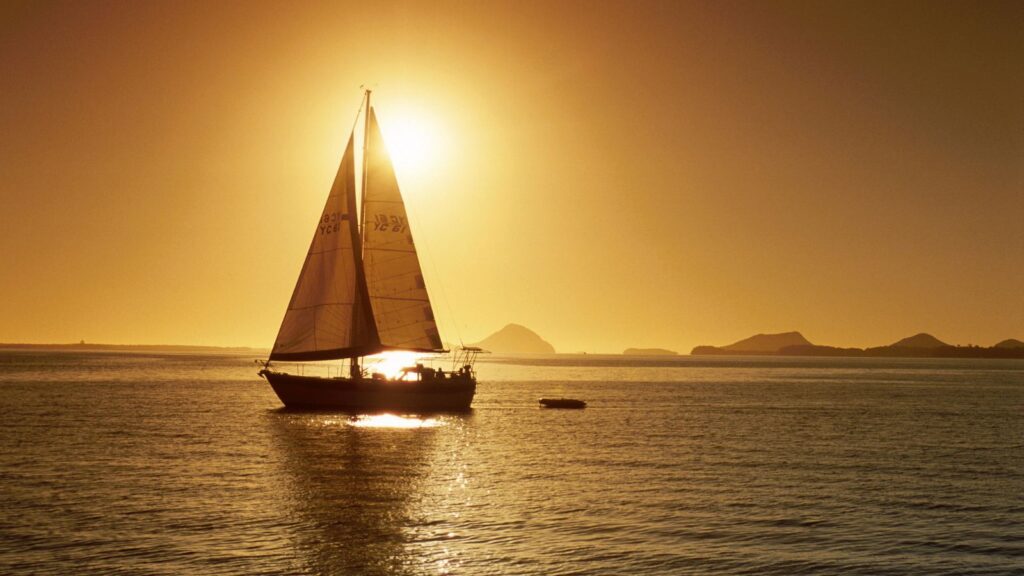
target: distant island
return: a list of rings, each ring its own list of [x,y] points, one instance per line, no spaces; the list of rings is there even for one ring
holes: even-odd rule
[[[843,348],[813,344],[796,331],[777,334],[759,334],[727,346],[697,346],[691,351],[691,355],[765,355],[798,356],[859,357],[916,357],[939,358],[1024,358],[1024,342],[1014,339],[1005,340],[991,347],[969,346],[954,346],[946,343],[929,334],[922,333],[902,339],[890,345],[865,348]]]
[[[790,346],[808,346],[812,344],[797,331],[774,334],[758,334],[732,344],[720,347],[706,346],[697,346],[690,354],[697,355],[730,354],[776,354],[780,349]]]
[[[263,348],[206,346],[196,345],[145,345],[111,344],[88,343],[81,341],[77,343],[38,344],[18,343],[0,343],[0,349],[15,350],[47,350],[70,351],[111,351],[144,352],[199,353],[249,353],[259,355],[266,355],[270,350]]]
[[[628,348],[623,351],[623,355],[638,356],[674,356],[679,354],[672,350],[657,348]]]
[[[531,330],[518,324],[509,324],[477,343],[472,345],[492,352],[518,354],[556,354],[553,346]]]

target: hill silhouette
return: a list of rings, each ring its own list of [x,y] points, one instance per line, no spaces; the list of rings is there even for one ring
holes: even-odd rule
[[[891,347],[914,348],[938,348],[950,346],[927,333],[920,333],[913,336],[902,339],[891,345]]]
[[[1004,340],[994,345],[994,348],[1003,349],[1013,349],[1024,348],[1024,342],[1016,339],[1010,339]]]
[[[712,354],[774,354],[787,347],[800,346],[814,346],[798,332],[794,331],[776,334],[758,334],[726,346],[717,347],[711,346],[698,346],[690,353],[695,355]]]
[[[732,351],[753,352],[775,352],[786,346],[811,345],[811,343],[797,331],[774,334],[759,334],[726,346],[721,348]]]
[[[509,324],[481,341],[473,345],[492,352],[501,353],[526,354],[555,354],[555,348],[531,330],[518,324]]]
[[[1013,339],[1006,340],[992,347],[968,346],[954,346],[947,344],[928,334],[921,333],[903,339],[891,345],[865,348],[842,348],[810,344],[798,331],[780,334],[760,334],[724,347],[706,346],[697,346],[692,350],[691,355],[768,355],[791,356],[818,356],[914,358],[1024,358],[1024,342]],[[778,343],[786,343],[777,347]]]
[[[623,351],[623,355],[646,356],[669,355],[678,355],[678,353],[672,350],[656,348],[628,348]]]

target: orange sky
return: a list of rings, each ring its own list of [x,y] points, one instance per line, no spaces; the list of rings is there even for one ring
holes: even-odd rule
[[[231,2],[6,2],[0,9],[0,257],[0,342],[174,343],[271,346],[359,104],[361,84],[371,84],[386,139],[402,118],[435,129],[430,165],[396,162],[444,338],[472,342],[510,322],[524,323],[564,351],[619,351],[628,346],[660,346],[685,351],[696,344],[725,344],[758,332],[799,330],[815,343],[849,346],[881,345],[923,330],[952,343],[989,345],[1024,332],[1024,4],[1006,3],[735,2],[283,3]]]

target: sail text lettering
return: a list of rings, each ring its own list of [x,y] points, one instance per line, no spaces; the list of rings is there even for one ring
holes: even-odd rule
[[[344,220],[348,220],[348,215],[349,214],[337,211],[324,213],[319,226],[319,233],[323,235],[326,234],[330,234],[339,232],[341,223]]]
[[[374,221],[374,231],[387,232],[404,232],[408,229],[406,217],[402,216],[382,214],[376,214]]]

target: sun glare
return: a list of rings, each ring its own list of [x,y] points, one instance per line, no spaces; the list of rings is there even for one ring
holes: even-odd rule
[[[435,177],[445,156],[446,143],[439,122],[428,114],[417,111],[397,109],[388,113],[387,118],[379,118],[385,144],[393,163],[400,182]]]
[[[423,355],[414,352],[410,352],[390,351],[392,352],[384,352],[375,356],[368,358],[366,367],[372,372],[377,372],[383,374],[390,379],[398,378],[401,374],[401,369],[404,368],[414,366]],[[410,377],[415,377],[413,373]]]

